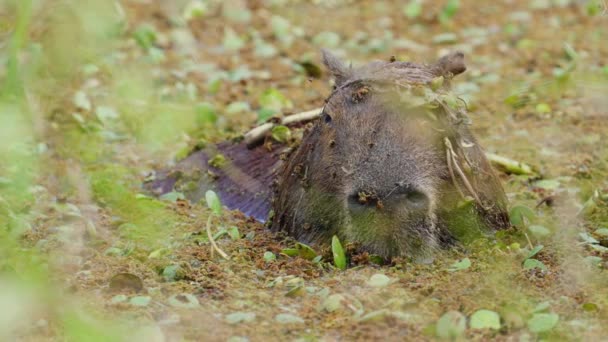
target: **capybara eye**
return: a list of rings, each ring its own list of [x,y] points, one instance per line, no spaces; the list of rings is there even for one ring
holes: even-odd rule
[[[329,114],[325,113],[323,115],[323,119],[326,124],[328,124],[332,122],[332,118]]]

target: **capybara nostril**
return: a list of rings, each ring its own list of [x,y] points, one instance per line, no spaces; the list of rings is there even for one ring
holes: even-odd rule
[[[389,194],[384,200],[385,204],[405,205],[409,210],[418,211],[426,211],[429,209],[430,201],[429,197],[423,192],[419,190],[407,187],[402,187]]]

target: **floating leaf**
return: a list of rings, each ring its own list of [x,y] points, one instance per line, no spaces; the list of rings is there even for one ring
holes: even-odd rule
[[[532,316],[532,318],[528,320],[527,324],[530,331],[534,333],[539,333],[548,331],[554,328],[557,324],[559,320],[559,316],[554,313],[537,313]]]
[[[291,130],[286,126],[282,125],[278,125],[273,127],[271,133],[271,137],[278,142],[282,143],[286,143],[291,137]]]
[[[608,228],[600,228],[596,230],[595,229],[594,234],[595,234],[599,236],[606,237],[608,237]]]
[[[281,253],[291,257],[294,257],[299,255],[299,250],[296,248],[286,248],[281,251]]]
[[[343,307],[343,303],[345,299],[344,295],[340,294],[333,294],[329,296],[322,302],[322,308],[326,311],[331,313],[340,309]]]
[[[544,247],[543,245],[538,245],[532,249],[528,254],[526,257],[526,259],[532,258],[534,256],[540,252]]]
[[[483,309],[475,312],[470,318],[470,327],[473,329],[488,329],[499,330],[501,326],[500,321],[500,316],[496,312],[488,310],[483,310]]]
[[[559,188],[561,183],[557,180],[553,180],[545,179],[544,180],[540,180],[533,183],[533,187],[540,188],[546,190],[555,190]]]
[[[130,299],[129,302],[131,305],[143,307],[143,306],[147,306],[151,301],[151,297],[147,296],[135,296]]]
[[[436,35],[432,38],[432,42],[436,44],[452,44],[457,42],[457,35],[453,33],[445,33]]]
[[[119,294],[111,298],[110,302],[113,304],[122,303],[126,301],[127,301],[128,297],[127,296],[123,294]]]
[[[207,206],[212,210],[214,214],[220,216],[222,213],[222,205],[220,200],[216,193],[212,190],[208,190],[205,195]]]
[[[457,311],[448,311],[437,321],[436,328],[436,335],[441,338],[450,339],[455,339],[461,336],[464,332],[466,328],[466,317],[461,313]]]
[[[137,43],[140,47],[146,50],[150,49],[156,41],[157,35],[156,31],[154,27],[148,24],[143,24],[136,29],[133,34],[133,37]]]
[[[446,4],[439,14],[439,18],[440,22],[444,23],[450,20],[457,12],[460,6],[460,4],[459,0],[448,0]]]
[[[163,277],[165,281],[170,282],[175,281],[181,279],[183,275],[182,273],[179,265],[175,264],[176,265],[170,265],[164,268],[162,274]]]
[[[252,322],[256,319],[256,314],[252,312],[233,312],[235,313],[227,314],[225,318],[227,323],[232,324],[245,323]]]
[[[275,316],[275,320],[280,323],[283,324],[287,324],[302,323],[306,322],[303,319],[298,316],[292,314],[282,313],[284,314],[279,314]]]
[[[233,51],[237,51],[244,47],[245,43],[244,39],[239,36],[233,29],[229,27],[225,27],[224,32],[223,45],[226,50]]]
[[[543,226],[539,225],[531,225],[527,228],[533,236],[537,238],[543,238],[549,236],[552,232],[547,228]]]
[[[226,114],[236,114],[250,111],[250,106],[248,102],[238,101],[237,102],[233,102],[228,105],[225,109]]]
[[[589,245],[592,249],[598,252],[603,253],[608,253],[608,248],[600,245],[594,244],[590,244],[592,245]]]
[[[542,114],[550,113],[551,112],[551,108],[548,104],[544,103],[540,103],[536,105],[536,109],[535,107],[537,113]]]
[[[310,260],[314,259],[317,255],[317,253],[310,247],[309,246],[302,243],[296,243],[295,247],[298,251],[298,255],[303,258],[309,260]]]
[[[190,1],[185,7],[182,13],[183,18],[187,21],[204,16],[208,11],[208,3],[201,1]]]
[[[579,233],[579,236],[584,243],[591,244],[598,244],[599,242],[599,241],[586,232],[581,232],[583,233]]]
[[[536,268],[546,271],[547,269],[547,267],[540,261],[536,259],[526,259],[524,262],[523,266],[524,270],[528,270]]]
[[[274,116],[277,112],[274,110],[266,108],[260,108],[258,111],[258,123],[266,122],[266,121]]]
[[[467,269],[471,266],[471,262],[469,258],[465,258],[453,264],[452,264],[448,270],[448,271],[453,272]]]
[[[273,110],[276,112],[280,112],[286,108],[288,109],[293,107],[292,102],[285,97],[278,89],[274,88],[269,88],[262,93],[258,101],[261,107]]]
[[[586,257],[585,258],[585,262],[594,267],[600,267],[603,261],[604,260],[600,257],[596,256],[588,256]]]
[[[276,260],[276,255],[272,252],[268,251],[264,253],[263,257],[266,262],[271,262]]]
[[[404,7],[403,11],[406,17],[410,19],[413,19],[419,17],[422,12],[422,6],[419,0],[412,0]]]
[[[529,221],[533,220],[536,216],[534,212],[529,207],[522,205],[517,205],[512,207],[509,213],[509,217],[511,222],[514,226],[521,227],[525,224],[526,220]]]
[[[73,100],[73,102],[76,107],[85,111],[89,111],[92,109],[92,105],[86,93],[82,91],[79,91],[75,93]]]
[[[375,274],[371,276],[371,278],[367,281],[367,285],[373,287],[384,287],[390,284],[391,280],[388,276],[378,273],[380,274]]]
[[[233,226],[231,227],[230,227],[226,230],[228,234],[232,240],[236,240],[240,239],[241,236],[239,231],[238,228],[239,227]]]
[[[323,31],[316,35],[313,39],[313,43],[317,46],[329,48],[336,47],[340,44],[341,40],[341,38],[339,34],[335,32],[327,31]]]
[[[185,196],[183,193],[175,191],[174,191],[163,194],[158,198],[161,200],[171,202],[175,202],[178,200],[185,200]]]
[[[549,301],[545,301],[540,303],[534,308],[533,313],[537,313],[541,312],[546,311],[549,309],[550,309],[551,305]]]
[[[338,237],[334,235],[332,238],[332,252],[334,261],[334,265],[338,268],[342,270],[346,270],[346,257],[342,246],[340,242]]]
[[[588,302],[589,303],[585,303],[582,305],[582,309],[585,311],[590,312],[598,311],[599,310],[599,306],[597,304]]]
[[[568,60],[573,61],[577,59],[578,59],[579,55],[569,43],[564,43],[563,47],[564,51],[565,54]]]

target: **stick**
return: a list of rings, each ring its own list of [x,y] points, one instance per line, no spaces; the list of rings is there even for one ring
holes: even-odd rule
[[[313,120],[319,116],[323,112],[323,107],[303,112],[298,113],[284,117],[280,122],[280,124],[285,125]],[[275,125],[274,123],[266,123],[254,128],[248,132],[244,136],[244,140],[247,145],[250,145],[255,143],[262,139]]]
[[[213,250],[217,251],[224,259],[229,260],[229,256],[223,251],[218,247],[211,233],[211,221],[213,216],[211,215],[208,217],[206,229],[208,237],[209,240],[212,246]]]

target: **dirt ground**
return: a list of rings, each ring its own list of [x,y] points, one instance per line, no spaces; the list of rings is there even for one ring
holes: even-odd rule
[[[436,340],[604,340],[608,334],[608,206],[608,8],[603,1],[546,0],[481,2],[473,1],[171,1],[135,0],[86,2],[58,1],[10,2],[0,5],[3,72],[4,88],[0,110],[5,115],[0,170],[0,227],[3,231],[0,258],[0,304],[11,309],[0,315],[0,339],[32,341],[54,340],[219,341],[265,341]],[[237,137],[264,120],[268,110],[288,114],[320,107],[332,89],[330,77],[322,68],[319,50],[324,46],[355,65],[375,59],[426,62],[457,49],[465,52],[467,71],[453,81],[453,91],[466,100],[476,135],[487,151],[533,166],[534,174],[500,174],[515,217],[525,211],[527,219],[495,237],[444,252],[428,265],[397,259],[379,266],[367,255],[353,255],[345,272],[333,267],[330,249],[311,245],[322,261],[284,255],[283,250],[296,244],[290,237],[270,233],[262,224],[237,212],[225,211],[211,221],[218,245],[229,257],[228,261],[212,250],[205,227],[211,212],[205,203],[189,203],[176,197],[150,198],[140,186],[152,171],[169,167],[202,142],[211,143]],[[487,323],[478,329],[477,311],[487,309],[499,316],[499,326]]]

